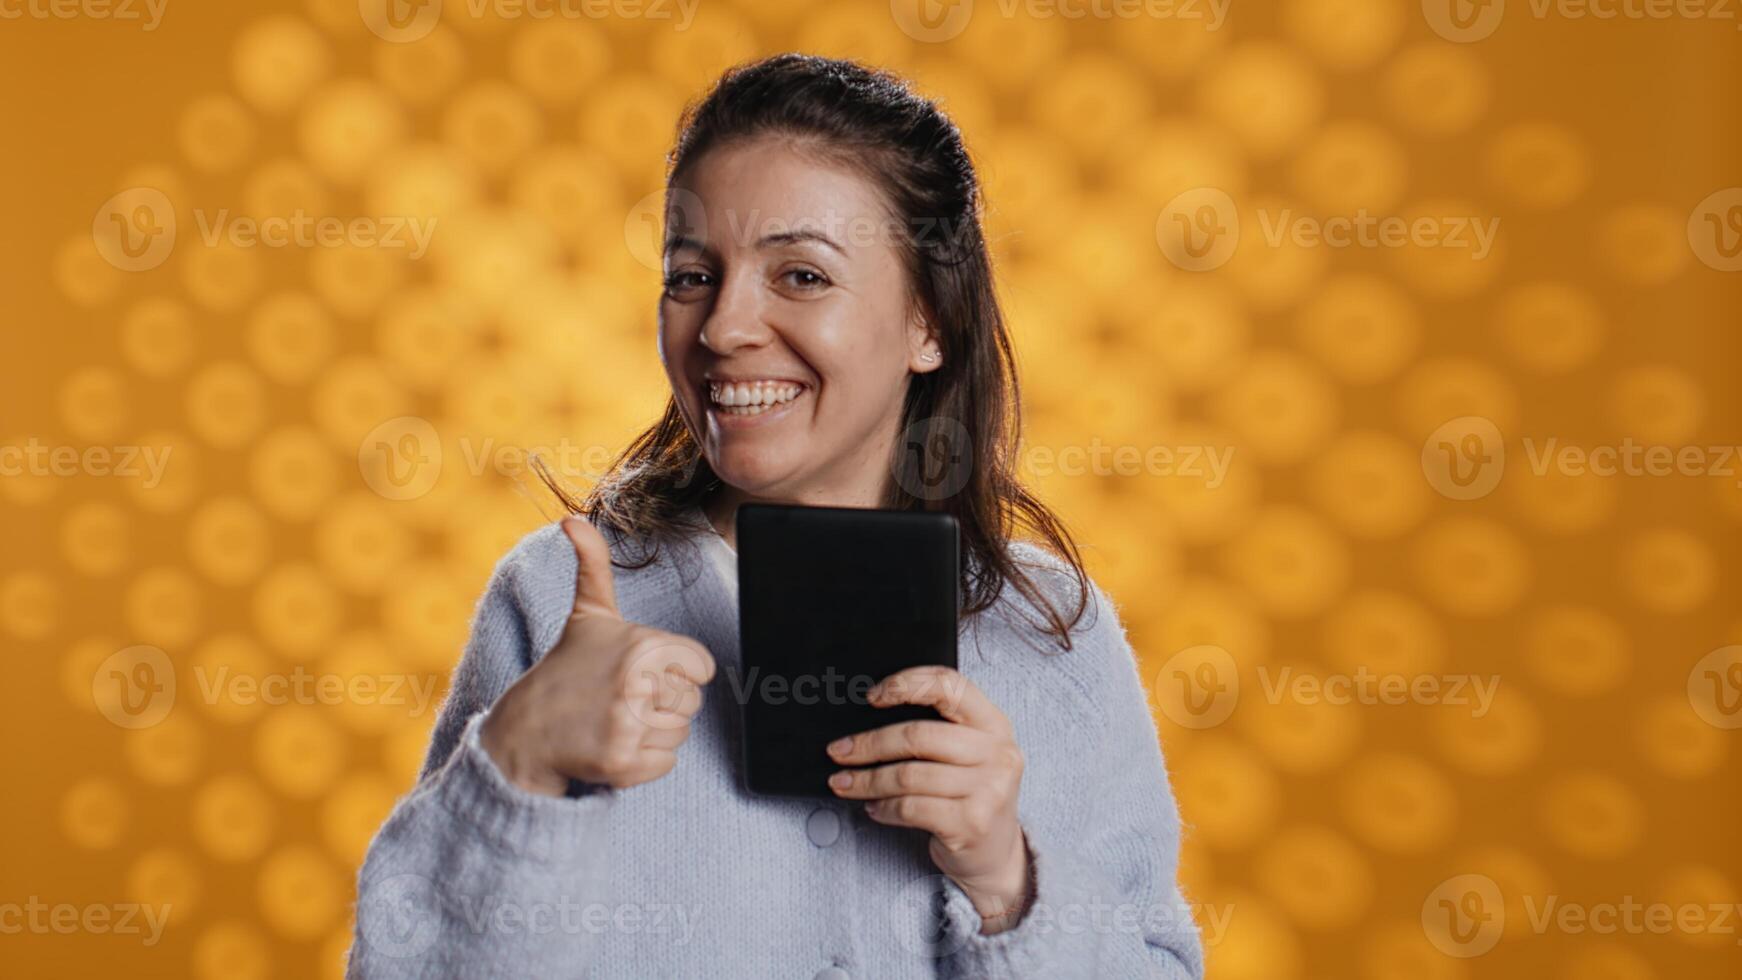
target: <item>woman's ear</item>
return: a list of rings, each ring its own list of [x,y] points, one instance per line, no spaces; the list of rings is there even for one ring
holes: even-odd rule
[[[909,371],[918,374],[930,373],[943,365],[941,346],[926,316],[921,312],[916,312],[910,317],[907,334],[909,355],[908,360]]]

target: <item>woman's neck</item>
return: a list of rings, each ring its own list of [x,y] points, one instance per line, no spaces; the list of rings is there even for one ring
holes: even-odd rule
[[[845,493],[828,491],[802,492],[793,495],[755,496],[723,482],[704,497],[700,505],[705,517],[713,528],[732,549],[737,550],[736,527],[736,514],[738,507],[746,503],[765,503],[858,508],[873,508],[882,506],[882,499],[872,491]]]

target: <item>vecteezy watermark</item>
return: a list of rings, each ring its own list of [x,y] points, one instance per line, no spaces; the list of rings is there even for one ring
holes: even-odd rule
[[[1234,446],[1163,445],[1149,446],[1106,444],[1096,436],[1086,445],[1047,446],[1026,444],[1018,454],[1018,471],[1031,478],[1095,476],[1178,478],[1201,480],[1207,489],[1218,489],[1224,484],[1236,451]]]
[[[1434,430],[1424,441],[1421,453],[1421,466],[1428,484],[1445,497],[1455,500],[1472,500],[1487,496],[1497,487],[1504,473],[1506,453],[1503,436],[1492,420],[1479,416],[1465,416],[1449,420]]]
[[[724,671],[728,681],[728,693],[740,707],[753,700],[766,704],[831,705],[869,705],[869,691],[885,678],[870,675],[842,673],[830,665],[818,672],[766,673],[756,666],[744,671],[733,665],[727,665]],[[897,703],[958,704],[965,693],[967,679],[955,671],[928,671],[910,675],[898,675],[888,681],[887,694]],[[663,684],[669,675],[661,675],[659,681]]]
[[[1585,445],[1562,442],[1558,437],[1535,438],[1527,435],[1519,440],[1531,475],[1538,478],[1554,475],[1577,477],[1622,478],[1714,477],[1731,478],[1742,488],[1742,445],[1676,445],[1643,443],[1627,437],[1614,444]],[[1493,421],[1481,416],[1464,416],[1447,421],[1431,433],[1423,443],[1421,455],[1422,470],[1429,485],[1448,499],[1471,500],[1486,496],[1496,488],[1506,470],[1507,454],[1504,437]]]
[[[1163,208],[1157,218],[1156,233],[1157,242],[1167,259],[1182,270],[1198,272],[1217,269],[1231,259],[1239,242],[1241,225],[1239,212],[1231,196],[1219,188],[1201,187],[1185,191],[1171,199]]]
[[[605,19],[663,21],[674,21],[673,30],[685,32],[693,23],[701,0],[447,0],[358,0],[359,13],[368,29],[383,40],[396,43],[414,42],[428,35],[444,17],[465,17],[474,20],[489,18],[503,20]]]
[[[1712,651],[1702,658],[1689,673],[1687,687],[1690,704],[1701,719],[1717,728],[1731,730],[1742,728],[1742,645],[1729,645]]]
[[[1222,647],[1214,645],[1196,645],[1175,653],[1155,674],[1151,687],[1161,712],[1176,724],[1189,729],[1207,729],[1221,724],[1230,717],[1238,703],[1241,689],[1239,672],[1233,656]]]
[[[1501,680],[1498,675],[1450,674],[1409,674],[1373,671],[1361,664],[1351,673],[1317,673],[1286,666],[1275,669],[1261,663],[1256,670],[1263,698],[1268,704],[1399,706],[1404,705],[1438,705],[1471,708],[1472,718],[1482,718],[1490,712]],[[1160,711],[1174,723],[1191,730],[1218,727],[1232,715],[1242,696],[1241,678],[1235,658],[1221,646],[1199,645],[1183,649],[1168,659],[1152,678],[1151,688]]]
[[[1005,18],[1084,20],[1172,20],[1201,23],[1205,31],[1217,31],[1225,22],[1232,0],[993,0],[997,16]],[[902,32],[920,43],[942,43],[958,37],[969,24],[976,6],[975,0],[890,0],[891,17]]]
[[[704,907],[679,903],[606,903],[564,893],[536,899],[520,892],[510,895],[468,893],[461,884],[439,892],[434,881],[422,875],[406,873],[364,882],[358,895],[357,912],[359,939],[381,955],[392,958],[413,958],[428,951],[439,935],[468,930],[475,937],[501,937],[510,940],[536,936],[596,936],[611,933],[652,936],[672,945],[686,945],[691,939]]]
[[[132,902],[114,903],[49,903],[32,894],[23,902],[0,902],[0,935],[34,934],[41,935],[96,935],[141,936],[142,946],[151,947],[159,943],[172,906]]]
[[[1691,935],[1736,936],[1742,923],[1742,903],[1642,901],[1630,894],[1613,901],[1586,903],[1564,901],[1559,895],[1525,893],[1519,896],[1529,930],[1539,936],[1555,932],[1571,935]],[[1445,955],[1468,959],[1486,954],[1498,943],[1507,921],[1507,907],[1497,882],[1483,874],[1463,874],[1444,880],[1429,893],[1422,907],[1422,922],[1428,941]]]
[[[1714,192],[1696,205],[1690,215],[1687,230],[1690,245],[1699,261],[1716,270],[1726,272],[1742,271],[1742,187],[1732,187]]]
[[[221,209],[212,214],[197,208],[194,213],[202,241],[209,248],[224,242],[236,247],[299,248],[333,248],[342,247],[406,249],[408,259],[419,260],[426,254],[438,221],[436,217],[393,216],[340,218],[336,216],[311,216],[298,209],[289,215],[267,217],[233,216],[228,209]]]
[[[1039,896],[1021,915],[1021,928],[1030,935],[1125,935],[1154,938],[1185,934],[1198,935],[1206,948],[1221,945],[1234,914],[1234,906],[1168,901],[1141,902],[1119,897],[1093,895],[1082,901],[1054,902]],[[957,952],[971,939],[966,913],[958,917],[950,905],[966,908],[969,902],[947,876],[935,873],[918,877],[901,886],[887,910],[899,943],[907,952],[924,959],[941,959]]]
[[[366,484],[382,498],[397,501],[413,500],[430,492],[455,454],[446,449],[434,425],[422,417],[406,416],[384,421],[364,437],[358,448],[359,468]],[[537,469],[536,463],[560,476],[574,480],[595,481],[606,475],[620,451],[604,444],[579,442],[564,438],[545,444],[527,445],[462,435],[456,440],[457,458],[465,472],[474,479],[491,474],[515,480]],[[684,486],[701,460],[698,456],[684,478]]]
[[[1360,665],[1353,673],[1316,674],[1283,665],[1273,676],[1269,666],[1260,664],[1257,670],[1266,701],[1274,705],[1287,701],[1301,704],[1424,705],[1441,705],[1471,708],[1471,716],[1479,720],[1490,712],[1500,681],[1499,675],[1448,674],[1442,675],[1425,674],[1375,673]]]
[[[1361,208],[1352,215],[1317,216],[1297,213],[1288,208],[1273,210],[1260,208],[1256,212],[1265,242],[1274,249],[1286,242],[1298,247],[1363,248],[1444,248],[1468,251],[1472,260],[1483,260],[1490,254],[1500,226],[1500,217],[1467,215],[1427,215],[1411,218],[1395,215],[1374,215]]]
[[[169,0],[0,0],[0,20],[47,19],[65,20],[82,19],[140,23],[142,32],[155,31],[162,21]]]
[[[1431,945],[1446,955],[1458,958],[1471,958],[1485,954],[1499,942],[1505,926],[1505,902],[1499,886],[1491,877],[1479,874],[1463,874],[1442,881],[1426,896],[1421,909],[1421,920],[1424,932]]]
[[[1467,253],[1471,261],[1484,261],[1491,253],[1500,229],[1500,217],[1463,214],[1377,215],[1358,208],[1353,214],[1324,216],[1301,213],[1291,208],[1259,208],[1254,212],[1264,243],[1273,250],[1287,244],[1301,248],[1361,248],[1372,249],[1439,248]],[[1178,194],[1163,207],[1156,224],[1157,241],[1165,256],[1176,266],[1187,271],[1210,271],[1230,261],[1241,240],[1242,218],[1232,197],[1216,187],[1199,187]]]
[[[161,483],[173,447],[127,446],[49,446],[32,437],[20,445],[0,445],[0,478],[28,476],[72,477],[76,476],[142,478],[142,489],[154,489]]]
[[[1631,477],[1737,477],[1736,463],[1742,456],[1742,447],[1732,445],[1678,446],[1639,443],[1627,437],[1615,445],[1584,446],[1560,443],[1557,438],[1546,438],[1540,445],[1530,437],[1524,437],[1522,442],[1532,473],[1540,478],[1551,471],[1568,476]],[[1742,479],[1735,484],[1742,488]]]
[[[208,704],[228,703],[244,706],[260,705],[279,706],[290,704],[324,706],[347,705],[406,707],[407,717],[421,717],[434,702],[438,679],[434,674],[362,674],[312,673],[297,665],[288,673],[251,674],[234,672],[225,664],[211,670],[202,665],[193,669],[201,698]]]
[[[123,190],[105,201],[98,209],[92,223],[92,236],[100,256],[117,269],[129,272],[149,271],[163,264],[173,251],[177,236],[177,216],[173,204],[165,193],[155,188],[141,186]]]
[[[1569,20],[1706,20],[1734,23],[1736,19],[1734,0],[1528,0],[1523,6],[1529,16],[1539,21],[1554,18]],[[1498,29],[1506,13],[1507,0],[1421,0],[1424,18],[1435,33],[1446,40],[1459,43],[1472,43],[1486,39]]]
[[[404,416],[386,420],[366,434],[358,448],[359,469],[367,486],[383,498],[396,501],[413,500],[430,492],[441,475],[443,463],[442,441],[429,420],[414,416]]]
[[[193,670],[197,693],[207,705],[221,704],[282,706],[290,704],[320,706],[350,705],[404,707],[409,717],[421,717],[434,703],[438,677],[432,674],[380,673],[350,674],[309,672],[299,665],[289,672],[249,673],[234,671],[229,665],[200,666]],[[140,644],[115,652],[99,664],[92,676],[93,704],[111,722],[126,729],[145,729],[164,721],[186,687],[178,684],[177,671],[164,650]]]
[[[201,242],[209,248],[225,243],[238,248],[325,248],[350,247],[406,250],[409,258],[416,261],[426,255],[438,221],[437,217],[399,216],[314,216],[298,210],[288,215],[259,217],[233,214],[228,208],[213,210],[195,209],[193,213]],[[159,267],[171,256],[178,239],[178,217],[174,204],[163,191],[149,187],[133,187],[112,196],[99,207],[92,223],[92,237],[100,256],[118,270],[141,273]]]

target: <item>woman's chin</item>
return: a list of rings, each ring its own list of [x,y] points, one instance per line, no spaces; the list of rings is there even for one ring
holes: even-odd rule
[[[727,453],[722,459],[709,462],[713,472],[721,481],[748,496],[765,499],[781,499],[789,495],[786,491],[794,485],[799,474],[796,469],[786,461],[756,457],[736,458],[736,454]]]

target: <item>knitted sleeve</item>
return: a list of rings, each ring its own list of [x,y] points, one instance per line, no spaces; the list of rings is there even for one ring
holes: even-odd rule
[[[359,875],[356,926],[346,974],[353,978],[576,975],[590,959],[593,933],[584,927],[584,910],[602,903],[608,875],[605,823],[614,794],[608,789],[576,789],[563,799],[531,794],[508,782],[479,742],[480,726],[493,702],[533,661],[533,646],[517,592],[518,553],[511,553],[499,566],[475,613],[470,640],[454,673],[417,787],[397,804],[371,844]]]
[[[980,935],[981,918],[968,896],[951,881],[944,888],[944,925],[951,954],[944,962],[944,975],[961,978],[1081,978],[1115,977],[1202,980],[1203,962],[1200,934],[1177,882],[1180,820],[1132,648],[1109,598],[1092,587],[1095,619],[1072,650],[1057,656],[1085,658],[1074,665],[1099,716],[1072,719],[1068,757],[1080,759],[1089,770],[1089,819],[1069,832],[1040,837],[1025,820],[1035,897],[1016,926],[989,936]]]

